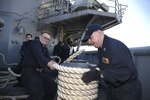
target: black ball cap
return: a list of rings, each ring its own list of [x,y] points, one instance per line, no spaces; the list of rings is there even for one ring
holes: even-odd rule
[[[101,25],[97,24],[92,24],[86,27],[86,29],[84,39],[83,37],[82,42],[85,42],[89,39],[93,32],[98,31],[96,30],[101,30],[101,28],[102,30]]]

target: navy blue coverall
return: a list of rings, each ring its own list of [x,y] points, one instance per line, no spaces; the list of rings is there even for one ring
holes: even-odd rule
[[[25,47],[27,48],[24,52],[24,58],[22,64],[23,68],[21,74],[23,85],[24,85],[26,89],[28,94],[29,94],[29,99],[32,100],[53,100],[54,97],[56,93],[57,89],[57,85],[54,81],[54,79],[57,75],[57,72],[52,70],[46,70],[48,62],[51,60],[49,54],[47,47],[42,45],[40,41],[38,40],[32,40],[34,41],[30,41],[29,44]],[[43,69],[42,71],[38,71],[41,69]],[[48,74],[46,73],[49,72]]]
[[[24,56],[24,51],[25,53],[26,49],[29,49],[27,47],[30,42],[31,41],[33,40],[31,40],[27,41],[23,42],[23,43],[20,50],[20,54],[21,58],[19,63],[16,67],[18,68],[15,69],[15,73],[20,74],[22,69],[22,66],[21,66]]]
[[[55,46],[53,51],[53,55],[59,56],[61,58],[61,62],[59,63],[62,63],[69,57],[70,49],[69,45],[65,42],[60,42],[56,45]],[[57,60],[57,62],[58,62],[58,61]]]
[[[113,39],[105,35],[102,47],[98,49],[98,55],[99,65],[101,72],[101,74],[105,77],[103,78],[106,84],[107,88],[107,100],[141,100],[142,95],[141,88],[141,84],[138,78],[137,71],[135,66],[132,60],[132,57],[130,52],[128,48],[121,42],[115,39]]]

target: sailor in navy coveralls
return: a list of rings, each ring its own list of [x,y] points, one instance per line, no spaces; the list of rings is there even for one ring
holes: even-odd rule
[[[94,80],[98,80],[103,79],[106,84],[106,90],[107,100],[141,100],[142,96],[142,93],[141,84],[138,78],[138,76],[136,68],[132,60],[132,57],[130,52],[126,45],[124,44],[120,41],[109,37],[105,35],[104,34],[100,25],[96,24],[92,24],[87,27],[85,35],[82,41],[83,42],[89,41],[87,42],[97,48],[98,48],[98,53],[97,51],[99,63],[98,67],[100,67],[100,72],[96,70],[92,70],[83,74],[82,80],[86,83],[88,83]]]
[[[50,36],[48,32],[42,32],[39,37],[39,40],[37,40],[29,41],[27,46],[25,47],[27,48],[24,52],[24,58],[22,64],[23,68],[21,73],[22,81],[26,89],[28,94],[29,94],[29,100],[53,100],[57,90],[57,85],[54,81],[53,76],[53,74],[55,79],[57,76],[57,71],[55,70],[50,70],[46,68],[48,68],[52,69],[51,67],[55,62],[52,61],[49,54],[48,49],[46,46],[49,42],[50,38]]]

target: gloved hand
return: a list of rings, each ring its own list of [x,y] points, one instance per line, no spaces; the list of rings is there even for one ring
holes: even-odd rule
[[[100,80],[100,71],[99,71],[94,68],[93,68],[89,71],[84,73],[81,79],[84,81],[82,82],[85,82],[87,84],[91,82],[92,81],[96,80]]]

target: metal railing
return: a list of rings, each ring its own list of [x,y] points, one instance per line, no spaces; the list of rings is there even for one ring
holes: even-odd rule
[[[81,7],[83,7],[79,10],[77,11],[79,11],[87,9],[93,9],[98,11],[102,11],[102,9],[100,9],[100,6],[103,6],[101,5],[106,3],[98,3],[100,2],[92,3],[86,3],[78,5],[71,4],[70,2],[63,2],[55,3],[50,1],[50,2],[45,3],[40,5],[38,8],[37,15],[39,20],[40,19],[51,17],[60,15],[68,13],[72,13],[77,12],[76,8]],[[118,17],[119,18],[121,19],[127,7],[127,5],[125,5],[119,4],[118,0],[109,0],[111,1],[107,1],[106,5],[104,5],[109,7],[109,9],[108,13],[116,13]]]

